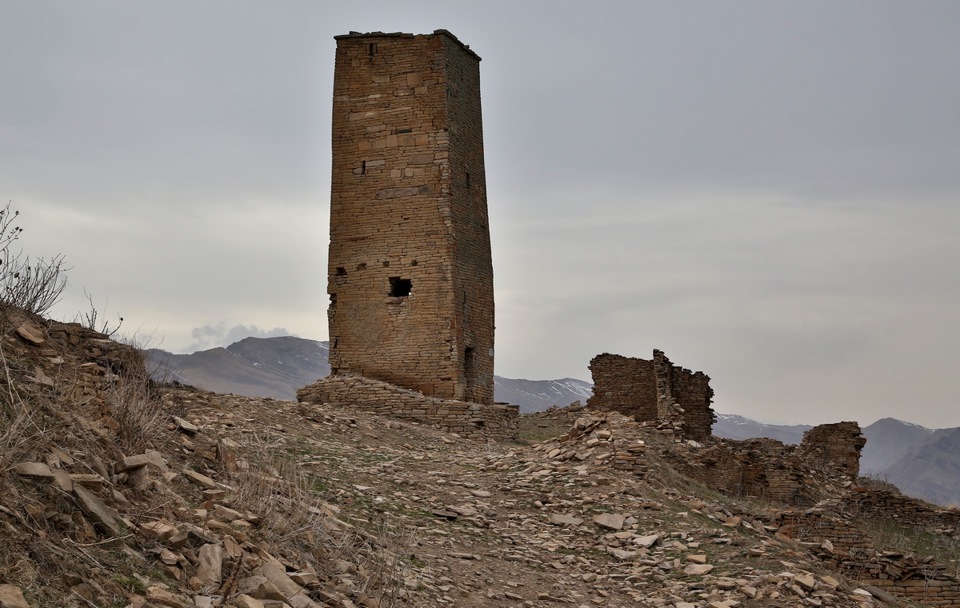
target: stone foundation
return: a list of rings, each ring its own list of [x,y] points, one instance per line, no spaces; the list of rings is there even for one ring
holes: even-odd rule
[[[501,439],[516,439],[519,406],[495,404],[489,405],[430,397],[418,392],[402,388],[385,382],[356,375],[342,375],[325,378],[297,391],[298,401],[308,403],[320,403],[358,409],[382,415],[434,426],[467,438],[478,439],[492,438]]]

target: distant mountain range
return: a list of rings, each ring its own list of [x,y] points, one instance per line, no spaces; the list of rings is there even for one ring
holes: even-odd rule
[[[296,400],[296,390],[330,374],[329,343],[293,337],[276,337],[272,338],[247,338],[224,348],[218,348],[187,354],[173,354],[156,348],[146,352],[154,368],[154,377],[183,383],[216,392],[290,400]],[[569,378],[554,380],[535,380],[513,379],[495,376],[495,401],[519,405],[522,413],[543,411],[553,405],[566,406],[575,401],[585,402],[592,393],[592,384],[583,381]]]
[[[154,376],[221,393],[231,393],[248,396],[295,400],[297,389],[329,374],[328,343],[293,337],[247,338],[226,347],[179,355],[156,349],[146,351],[154,369]],[[884,418],[862,429],[868,440],[861,457],[861,474],[888,481],[905,493],[940,505],[960,505],[960,428],[932,429],[890,418]],[[519,405],[522,414],[542,411],[553,405],[565,406],[575,401],[585,402],[592,393],[592,384],[569,378],[554,380],[526,380],[495,376],[495,401]],[[732,439],[768,437],[790,444],[798,444],[809,425],[771,425],[730,414],[719,414],[713,429],[714,435]]]

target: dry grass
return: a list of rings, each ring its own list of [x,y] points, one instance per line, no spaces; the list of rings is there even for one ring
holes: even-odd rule
[[[416,543],[412,530],[395,528],[383,523],[343,521],[337,517],[339,510],[322,499],[323,480],[309,474],[293,460],[262,445],[253,448],[238,464],[237,470],[229,479],[232,489],[224,502],[239,512],[249,511],[261,518],[260,528],[268,532],[268,543],[295,548],[314,559],[313,567],[319,572],[330,572],[355,593],[373,599],[376,605],[385,608],[399,604],[404,579],[414,576],[403,559]]]

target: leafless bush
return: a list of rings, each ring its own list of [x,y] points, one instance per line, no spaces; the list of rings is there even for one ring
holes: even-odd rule
[[[12,250],[14,242],[18,240],[24,229],[14,223],[20,211],[12,210],[10,202],[0,212],[0,301],[13,306],[41,315],[47,313],[52,306],[58,302],[66,285],[66,268],[64,264],[65,259],[63,255],[57,255],[49,259],[39,258],[34,259]]]
[[[102,314],[95,304],[92,295],[83,290],[90,306],[90,310],[84,313],[81,321],[78,314],[78,321],[86,327],[112,338],[120,329],[124,321],[123,317],[118,314],[118,321],[115,326],[111,326],[109,321],[102,318]],[[106,311],[106,301],[102,310]]]

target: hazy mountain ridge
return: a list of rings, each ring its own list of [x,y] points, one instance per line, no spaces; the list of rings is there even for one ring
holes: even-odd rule
[[[155,368],[154,376],[213,391],[253,397],[269,397],[288,400],[296,400],[296,390],[330,374],[328,342],[287,336],[270,338],[247,338],[224,348],[216,348],[189,354],[174,354],[155,348],[146,352]],[[495,401],[519,405],[522,413],[543,411],[553,405],[564,406],[578,400],[584,403],[592,393],[592,385],[585,381],[569,378],[554,380],[536,380],[514,379],[495,376]]]

